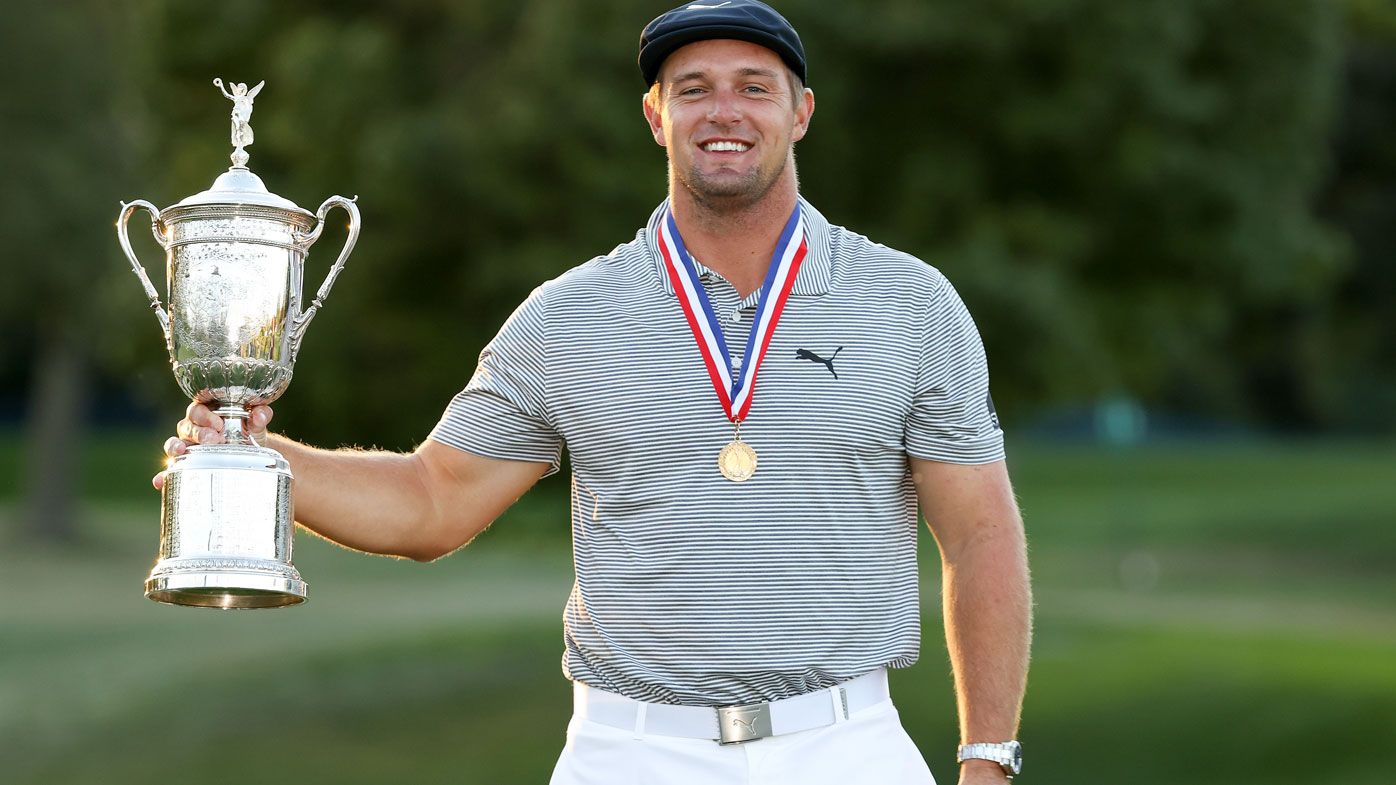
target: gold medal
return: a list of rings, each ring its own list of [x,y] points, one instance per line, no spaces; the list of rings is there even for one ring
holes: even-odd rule
[[[754,450],[740,438],[740,423],[737,423],[736,432],[732,441],[722,448],[718,457],[718,466],[720,471],[725,478],[734,482],[743,482],[753,477],[757,464],[757,456]]]
[[[744,442],[736,440],[723,447],[718,456],[718,466],[723,476],[727,479],[734,482],[743,482],[753,477],[757,463],[757,454]]]

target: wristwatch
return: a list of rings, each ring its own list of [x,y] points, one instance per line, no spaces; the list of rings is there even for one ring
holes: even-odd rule
[[[1007,776],[1011,778],[1021,772],[1022,764],[1022,746],[1017,740],[999,743],[973,743],[960,746],[957,753],[957,763],[962,763],[968,759],[982,759],[991,761],[999,764]]]

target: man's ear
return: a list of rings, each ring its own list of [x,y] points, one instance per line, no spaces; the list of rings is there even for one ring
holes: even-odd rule
[[[653,89],[642,95],[642,109],[655,141],[659,146],[665,146],[662,114],[658,105],[658,91]]]
[[[792,133],[792,139],[799,142],[807,133],[815,106],[814,95],[811,89],[804,88],[802,94],[796,98],[796,123]]]

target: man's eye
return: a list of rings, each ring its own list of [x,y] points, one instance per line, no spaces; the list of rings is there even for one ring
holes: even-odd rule
[[[768,91],[762,86],[758,85],[749,85],[743,89],[747,92],[758,93],[763,93]]]

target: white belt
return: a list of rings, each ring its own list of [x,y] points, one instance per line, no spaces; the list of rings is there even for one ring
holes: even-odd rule
[[[646,703],[574,682],[574,711],[576,716],[607,726],[634,731],[638,735],[646,734],[714,740],[724,744],[739,743],[775,735],[793,733],[843,722],[853,713],[890,699],[886,670],[881,668],[836,686],[773,702],[718,708]]]

